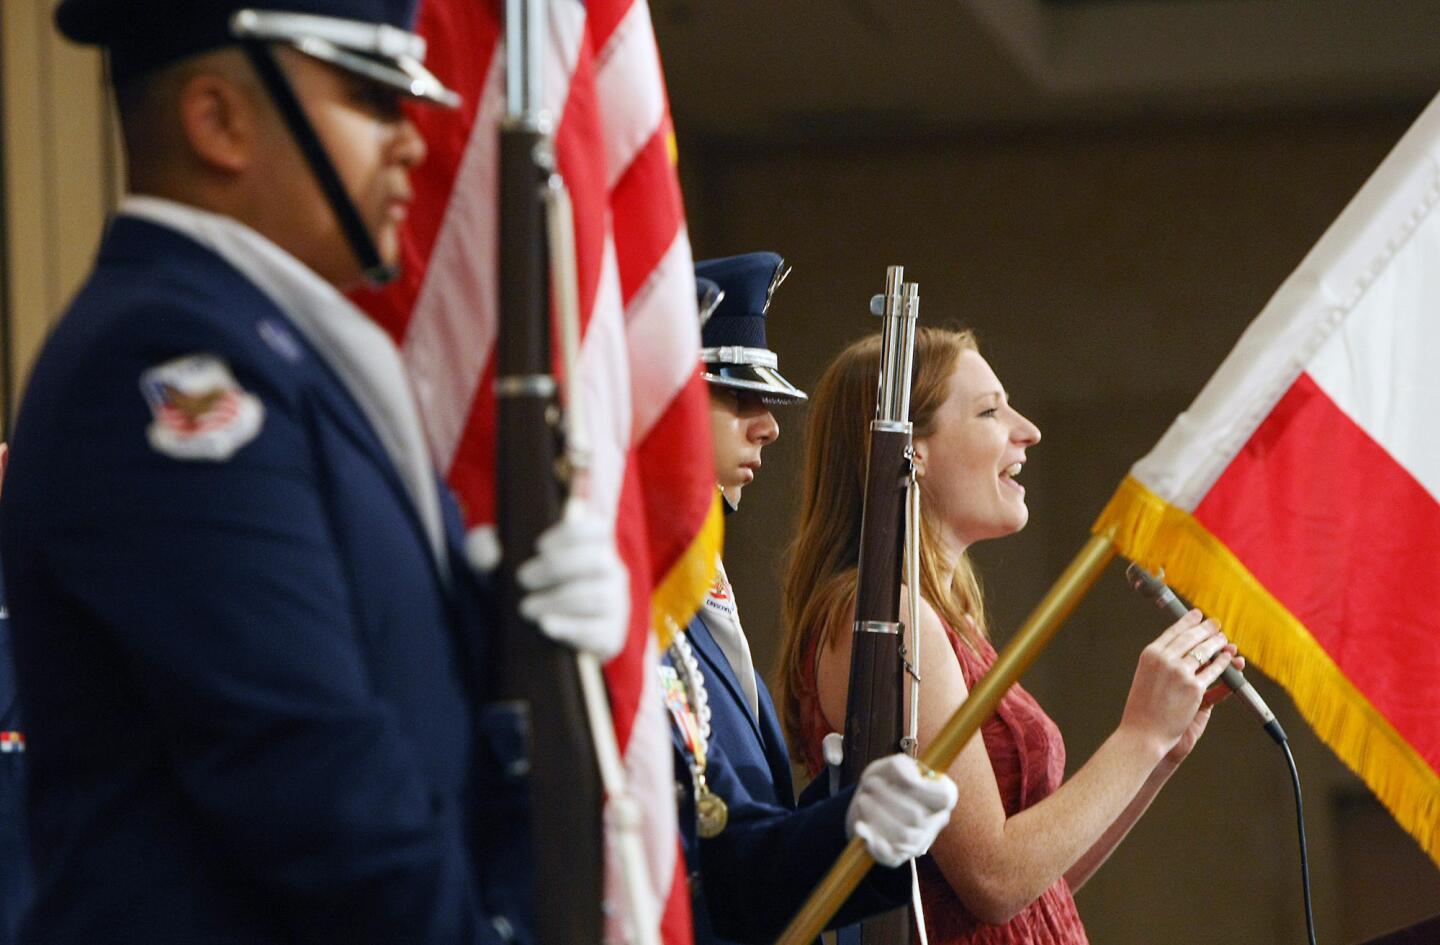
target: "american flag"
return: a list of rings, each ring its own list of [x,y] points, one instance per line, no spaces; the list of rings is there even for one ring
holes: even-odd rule
[[[544,106],[556,120],[557,163],[573,197],[582,331],[579,372],[591,453],[590,497],[600,512],[615,519],[617,540],[632,580],[631,634],[625,650],[604,668],[631,793],[646,813],[645,841],[663,942],[674,945],[691,942],[689,902],[676,832],[671,751],[656,667],[669,633],[698,607],[713,575],[721,528],[710,453],[707,397],[698,370],[698,332],[692,261],[675,166],[674,137],[649,10],[644,0],[550,0],[542,90]],[[418,110],[413,114],[429,146],[429,157],[414,176],[415,195],[402,245],[403,276],[383,292],[359,300],[396,339],[413,380],[433,455],[460,499],[472,531],[493,524],[495,467],[494,352],[498,320],[498,125],[504,110],[502,28],[496,2],[425,0],[416,29],[429,40],[428,65],[465,99],[459,111]],[[620,940],[625,908],[613,852],[607,869],[608,939]]]

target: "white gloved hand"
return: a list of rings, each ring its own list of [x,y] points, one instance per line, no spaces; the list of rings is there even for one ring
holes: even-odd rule
[[[624,646],[629,625],[630,591],[628,572],[616,550],[611,526],[592,512],[580,499],[569,499],[561,519],[542,534],[536,544],[536,555],[516,570],[516,581],[526,593],[519,605],[521,615],[533,621],[552,639],[592,654],[603,661],[617,655]]]
[[[846,817],[847,837],[861,837],[876,863],[893,868],[927,852],[939,832],[947,823],[958,796],[956,784],[944,774],[925,776],[916,761],[905,754],[895,754],[873,761],[863,772]]]

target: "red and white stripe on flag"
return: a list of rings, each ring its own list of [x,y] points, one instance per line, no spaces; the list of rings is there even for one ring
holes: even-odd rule
[[[672,127],[649,11],[643,0],[550,0],[542,93],[544,107],[556,120],[556,161],[573,200],[582,333],[578,371],[591,450],[590,502],[612,520],[632,581],[631,635],[625,650],[604,668],[630,791],[647,813],[644,838],[663,939],[669,945],[691,942],[689,903],[676,827],[670,742],[655,667],[669,633],[697,608],[713,574],[721,528],[713,481],[706,394],[698,369],[699,342],[692,262],[676,171]],[[403,276],[382,293],[358,300],[396,338],[412,379],[434,457],[461,501],[471,532],[493,524],[495,462],[494,355],[498,321],[498,125],[504,109],[503,46],[499,4],[456,0],[423,0],[416,29],[429,41],[428,66],[464,97],[458,112],[419,108],[412,114],[429,146],[428,160],[412,175],[415,193],[402,242]],[[607,869],[608,939],[620,940],[625,913],[613,851]]]
[[[1164,566],[1169,582],[1222,622],[1249,659],[1285,686],[1310,724],[1361,777],[1435,861],[1440,864],[1440,618],[1431,598],[1440,581],[1440,235],[1440,104],[1430,105],[1247,330],[1201,394],[1130,474],[1093,529],[1112,534],[1121,552],[1150,567]]]

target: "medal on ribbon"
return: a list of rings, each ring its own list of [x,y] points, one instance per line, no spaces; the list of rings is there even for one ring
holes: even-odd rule
[[[708,786],[706,776],[708,744],[710,733],[708,699],[698,664],[684,633],[677,634],[670,649],[673,666],[660,665],[662,690],[667,708],[689,754],[698,832],[702,838],[713,838],[723,832],[728,823],[728,807],[725,801]]]

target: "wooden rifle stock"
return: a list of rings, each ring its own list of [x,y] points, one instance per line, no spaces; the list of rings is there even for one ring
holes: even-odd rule
[[[899,618],[906,501],[912,463],[911,430],[908,415],[909,391],[918,293],[914,284],[904,284],[902,267],[892,266],[887,270],[882,347],[876,417],[871,426],[862,523],[841,774],[842,784],[854,784],[870,762],[901,750],[905,719],[904,702],[905,645]],[[861,945],[902,945],[909,942],[914,910],[906,906],[862,923]]]
[[[594,745],[590,737],[574,650],[548,639],[537,626],[519,615],[515,568],[533,556],[538,536],[559,518],[562,504],[559,412],[550,341],[551,305],[544,188],[555,168],[547,123],[530,109],[519,109],[515,85],[510,85],[510,116],[500,132],[500,314],[496,384],[497,444],[496,505],[498,534],[503,554],[499,572],[500,621],[491,645],[489,690],[498,699],[518,706],[526,718],[536,910],[536,939],[542,945],[600,942],[603,932],[604,849],[602,823],[603,796]],[[507,37],[508,56],[521,60],[541,46],[512,31]],[[539,28],[516,4],[507,5],[507,26]],[[510,24],[512,12],[519,12],[527,24]]]
[[[910,432],[872,428],[860,551],[841,775],[843,784],[855,783],[868,763],[900,750],[904,723],[902,639],[898,631],[905,502],[910,466]]]

